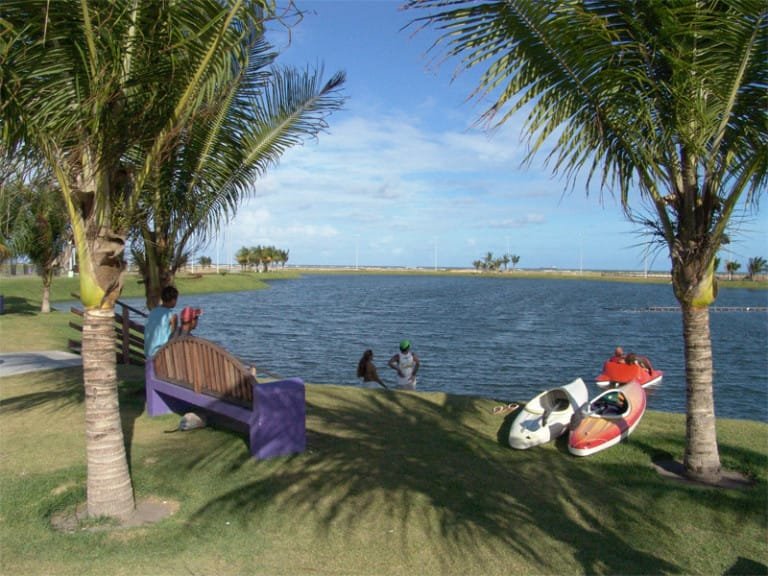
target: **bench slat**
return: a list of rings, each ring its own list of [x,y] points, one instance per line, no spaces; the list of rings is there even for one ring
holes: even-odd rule
[[[153,358],[146,362],[147,413],[152,416],[174,412],[183,413],[189,410],[202,410],[218,423],[220,415],[230,422],[234,421],[247,428],[251,453],[256,459],[304,452],[306,443],[305,428],[305,398],[304,383],[298,378],[258,385],[254,374],[235,357],[212,342],[192,336],[181,336],[164,345]]]

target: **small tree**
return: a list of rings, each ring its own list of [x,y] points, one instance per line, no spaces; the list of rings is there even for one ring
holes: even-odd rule
[[[750,280],[755,280],[757,276],[768,273],[768,262],[765,258],[761,257],[755,257],[749,259],[747,269],[747,278]]]
[[[244,246],[237,250],[235,255],[235,259],[240,266],[243,271],[247,271],[250,261],[250,249]]]
[[[50,313],[50,290],[56,269],[60,266],[65,247],[71,238],[66,215],[66,208],[60,189],[56,186],[51,173],[41,159],[34,154],[27,156],[22,154],[11,160],[7,158],[2,163],[2,180],[0,200],[0,212],[3,216],[0,228],[4,239],[2,244],[7,247],[7,255],[26,256],[35,265],[43,285],[40,312]]]
[[[728,273],[728,279],[731,280],[733,279],[733,274],[741,268],[741,264],[735,261],[726,261],[726,270]]]

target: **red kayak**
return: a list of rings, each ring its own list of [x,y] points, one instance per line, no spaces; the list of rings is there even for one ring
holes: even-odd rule
[[[574,419],[569,436],[568,451],[577,456],[585,456],[593,454],[616,444],[631,434],[639,423],[646,409],[646,392],[640,384],[634,381],[601,393],[582,410]]]
[[[634,381],[639,383],[642,387],[646,388],[658,385],[662,382],[663,372],[653,368],[647,357],[636,355],[631,363],[627,363],[624,358],[620,359],[612,358],[605,362],[601,373],[596,379],[596,385],[602,388],[619,386]]]

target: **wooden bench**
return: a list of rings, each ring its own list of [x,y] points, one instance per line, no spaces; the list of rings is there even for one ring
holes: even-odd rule
[[[183,414],[190,411],[201,413],[211,420],[248,432],[251,454],[258,459],[304,452],[306,445],[305,422],[305,386],[300,378],[258,384],[254,373],[247,368],[235,357],[213,342],[193,336],[181,336],[172,340],[160,349],[151,361],[145,362],[147,415],[154,416],[171,413]]]

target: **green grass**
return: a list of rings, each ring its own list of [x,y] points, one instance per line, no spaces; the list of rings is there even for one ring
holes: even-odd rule
[[[405,393],[308,384],[307,391],[307,453],[257,462],[251,458],[244,436],[218,429],[167,433],[178,425],[178,416],[147,418],[143,404],[143,371],[120,367],[121,410],[136,498],[154,497],[178,503],[176,514],[156,524],[125,530],[58,532],[51,527],[51,518],[84,502],[86,473],[82,370],[68,369],[0,378],[0,573],[25,575],[248,574],[437,574],[768,574],[768,425],[751,421],[718,420],[718,437],[723,467],[749,475],[756,483],[746,491],[693,487],[661,477],[650,467],[654,458],[683,459],[685,416],[649,411],[629,441],[585,459],[569,456],[563,440],[527,451],[514,451],[502,444],[509,423],[492,412],[495,400],[433,393]],[[46,341],[54,349],[70,315],[63,312],[47,315],[16,309],[0,318],[3,350],[41,349],[49,346],[19,347]],[[519,400],[512,389],[506,401]]]
[[[0,294],[4,294],[5,314],[0,315],[0,352],[8,352],[38,350],[66,350],[68,338],[79,339],[79,335],[68,324],[72,321],[81,322],[66,308],[56,303],[73,300],[71,294],[79,292],[79,278],[62,277],[54,279],[51,292],[52,312],[48,314],[39,314],[42,298],[42,285],[40,279],[34,276],[0,277]],[[199,277],[179,276],[176,283],[181,293],[182,302],[185,295],[218,292],[229,292],[253,290],[268,288],[266,281],[299,277],[293,272],[276,272],[266,274],[244,273],[220,275],[206,274]],[[127,275],[122,298],[144,297],[143,287],[135,275]]]
[[[241,291],[261,289],[267,287],[266,281],[295,278],[300,275],[292,271],[279,271],[262,274],[250,272],[240,273],[217,274],[213,272],[197,275],[182,274],[177,276],[175,284],[179,289],[182,298],[186,294]],[[39,309],[42,298],[42,283],[38,276],[1,276],[0,281],[0,294],[4,294],[6,311],[13,312],[33,312]],[[71,293],[80,293],[79,277],[56,277],[53,281],[51,291],[51,302],[73,300]],[[134,274],[126,274],[121,298],[144,297],[144,286],[139,281],[139,277]]]
[[[157,497],[179,503],[178,512],[157,524],[119,531],[60,533],[50,527],[52,514],[73,508],[84,500],[85,462],[81,373],[77,368],[0,379],[0,452],[0,573],[17,574],[598,574],[720,574],[739,566],[766,572],[767,425],[744,421],[722,421],[718,424],[723,465],[751,475],[757,483],[746,492],[693,487],[660,477],[650,466],[653,457],[682,457],[684,416],[649,412],[630,441],[589,458],[571,457],[562,441],[527,451],[513,451],[498,442],[505,429],[504,417],[491,414],[495,401],[433,393],[402,393],[309,384],[307,391],[308,452],[300,455],[263,461],[251,460],[244,436],[220,429],[167,433],[178,424],[178,417],[148,418],[143,410],[141,371],[122,372],[121,403],[136,497]]]

